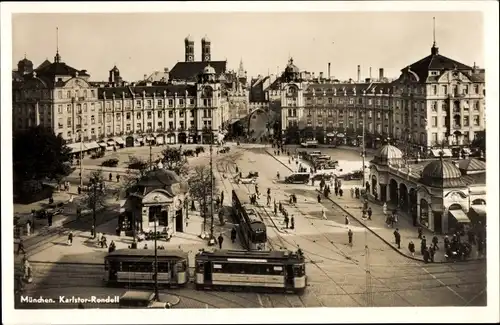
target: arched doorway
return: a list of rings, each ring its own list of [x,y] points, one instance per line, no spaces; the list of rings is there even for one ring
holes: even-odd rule
[[[476,199],[472,201],[472,205],[486,205],[486,201],[483,199]]]
[[[417,226],[418,213],[417,206],[417,194],[415,189],[414,188],[410,188],[409,193],[409,198],[408,211],[412,218],[414,227],[415,226]]]
[[[134,137],[130,136],[128,136],[127,138],[126,136],[125,143],[126,147],[133,147],[134,145]]]
[[[181,132],[181,133],[178,134],[178,143],[181,144],[186,144],[187,138],[186,133]]]
[[[376,198],[374,199],[378,200],[377,183],[377,177],[374,175],[372,175],[371,182],[371,189],[372,195]]]
[[[169,144],[175,144],[175,134],[173,133],[169,133],[167,136],[166,142]]]
[[[428,200],[422,199],[420,201],[420,216],[419,223],[424,226],[427,227],[429,227],[429,219],[430,207],[427,201]]]
[[[408,191],[407,187],[404,183],[400,183],[399,190],[399,207],[404,211],[408,211]]]
[[[391,203],[395,205],[399,204],[398,203],[398,186],[397,182],[393,179],[391,179],[389,184],[390,198],[389,198]]]

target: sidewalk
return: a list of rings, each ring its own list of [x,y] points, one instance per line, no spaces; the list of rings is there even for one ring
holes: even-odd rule
[[[375,235],[400,254],[414,260],[423,261],[423,257],[420,253],[420,240],[418,237],[417,228],[413,226],[412,222],[410,217],[404,213],[399,212],[398,224],[393,228],[389,227],[385,222],[385,216],[381,205],[375,202],[369,202],[373,212],[372,220],[364,220],[361,218],[362,214],[362,201],[359,199],[351,198],[350,189],[354,187],[359,187],[359,184],[348,184],[352,182],[343,182],[343,187],[344,193],[343,197],[336,197],[333,192],[327,199],[335,204],[342,210],[361,225],[369,230]],[[444,256],[444,235],[437,235],[439,241],[438,245],[440,249],[435,254],[435,263],[448,263]],[[275,156],[268,150],[268,154],[272,156],[279,162],[291,170],[292,170],[288,164],[288,156]],[[401,249],[397,249],[393,232],[397,227],[401,236]],[[423,228],[423,234],[427,240],[427,245],[430,245],[434,234],[427,229]],[[469,260],[483,259],[477,253],[476,247],[474,247]],[[412,256],[408,250],[408,244],[412,240],[415,245],[415,256]],[[319,192],[319,188],[312,188],[310,189]],[[393,211],[389,205],[387,211]]]

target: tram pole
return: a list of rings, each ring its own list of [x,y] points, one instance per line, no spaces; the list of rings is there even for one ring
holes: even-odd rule
[[[365,145],[365,126],[366,110],[365,113],[363,117],[362,134],[362,154],[361,152],[362,158],[362,175],[363,175],[362,179],[363,183],[362,182],[362,187],[365,187],[366,182],[365,175],[365,150],[366,152]]]
[[[154,299],[159,302],[158,277],[158,265],[157,244],[157,225],[156,227],[157,221],[157,215],[155,212],[154,223],[154,255],[155,259],[154,261],[155,265],[154,276]]]
[[[210,143],[210,196],[211,197],[210,204],[211,221],[210,228],[210,236],[209,243],[211,244],[215,244],[214,229],[214,212],[213,199],[214,201],[213,194],[214,181],[213,170],[213,132],[212,135]]]

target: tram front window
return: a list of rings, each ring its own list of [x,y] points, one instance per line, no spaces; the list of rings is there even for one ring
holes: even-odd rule
[[[256,243],[263,243],[267,242],[267,237],[265,232],[260,232],[252,234],[252,241]]]
[[[305,266],[302,264],[298,265],[294,265],[293,269],[294,271],[294,276],[296,277],[300,277],[304,276],[305,272]]]

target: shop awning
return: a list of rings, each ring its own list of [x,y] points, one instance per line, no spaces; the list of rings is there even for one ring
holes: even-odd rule
[[[109,146],[114,146],[115,145],[115,141],[113,140],[108,140],[107,143]]]
[[[453,216],[459,223],[470,223],[470,220],[464,211],[460,209],[461,210],[451,210],[449,211]]]
[[[472,205],[470,208],[479,216],[484,217],[486,216],[486,205]]]
[[[327,133],[326,136],[329,137],[334,137],[335,135],[336,134],[329,132],[331,133]]]
[[[149,137],[146,137],[146,141],[151,141],[155,140],[155,138],[151,136],[147,136]]]
[[[140,137],[141,138],[137,138],[136,141],[140,143],[143,142],[144,142],[144,138]]]
[[[99,144],[99,146],[103,147],[107,147],[107,143],[105,141],[101,141],[97,144]]]
[[[339,137],[344,137],[346,136],[342,133],[337,133],[336,136]]]
[[[435,157],[440,157],[440,153],[442,150],[444,158],[445,157],[452,157],[452,153],[450,149],[432,149],[431,152]]]
[[[156,141],[158,144],[163,144],[164,142],[164,137],[162,136],[157,136]]]
[[[81,151],[85,151],[85,147],[80,144],[82,143],[79,142],[77,143],[68,144],[67,147],[71,149],[70,153],[72,154],[79,153]]]
[[[463,150],[465,154],[469,154],[470,156],[471,152],[470,148],[465,148],[467,147],[463,148]]]
[[[98,143],[94,141],[87,143],[84,144],[84,145],[86,149],[87,150],[91,150],[96,149],[100,147]]]
[[[116,141],[116,143],[120,145],[124,145],[125,143],[123,139],[119,137],[114,137],[116,138],[112,138]]]

